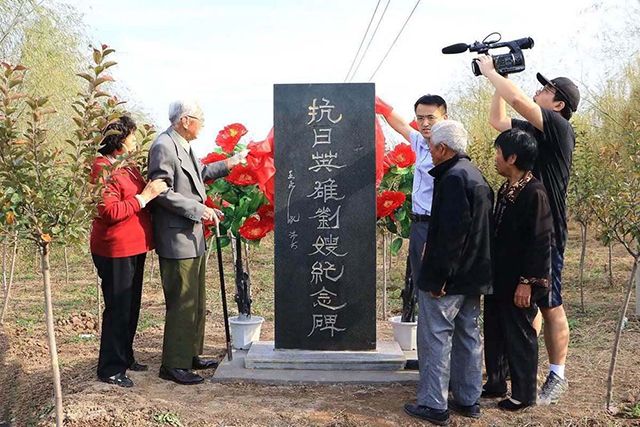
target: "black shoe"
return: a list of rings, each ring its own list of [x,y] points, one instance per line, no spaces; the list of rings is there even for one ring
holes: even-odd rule
[[[408,403],[404,405],[404,409],[407,414],[414,417],[426,420],[434,424],[439,425],[449,425],[449,414],[448,410],[438,410],[430,408],[426,406],[422,406],[420,405]]]
[[[205,359],[198,357],[200,356],[195,356],[193,359],[192,364],[192,368],[195,369],[206,369],[217,368],[218,364],[219,363],[215,360],[211,359]]]
[[[467,406],[461,405],[456,402],[452,400],[448,400],[448,408],[452,411],[456,413],[465,417],[474,418],[479,418],[481,414],[480,406],[478,402],[472,405]]]
[[[175,382],[179,384],[188,385],[193,385],[201,383],[204,381],[204,378],[199,375],[194,373],[189,370],[185,369],[173,368],[165,368],[164,366],[160,366],[159,377],[163,379]]]
[[[498,403],[498,407],[504,410],[511,411],[517,411],[525,408],[531,406],[531,405],[523,403],[515,403],[510,399],[504,399]]]
[[[505,389],[497,390],[493,389],[486,384],[484,386],[483,384],[481,396],[483,398],[503,398],[507,395],[507,390]]]
[[[406,362],[404,369],[407,370],[419,370],[419,367],[418,360],[414,359],[408,359]]]
[[[148,369],[148,365],[137,363],[139,362],[135,361],[130,365],[129,370],[136,371],[136,372],[147,371]]]
[[[129,388],[134,386],[133,381],[123,373],[119,373],[109,377],[98,377],[100,381],[110,384],[113,384],[122,387]]]

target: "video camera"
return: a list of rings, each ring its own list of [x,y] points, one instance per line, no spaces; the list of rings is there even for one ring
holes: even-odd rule
[[[534,43],[533,39],[529,37],[505,42],[500,42],[501,38],[501,33],[495,32],[490,34],[481,42],[477,41],[470,45],[464,43],[460,43],[448,46],[442,49],[442,54],[453,54],[462,53],[468,50],[471,52],[476,52],[480,54],[485,54],[491,49],[503,47],[509,48],[509,53],[495,55],[491,55],[497,72],[502,75],[512,74],[525,70],[525,61],[522,49],[528,49],[533,47]],[[476,58],[471,63],[473,74],[480,77],[481,72]],[[497,36],[496,40],[489,40],[493,36]]]

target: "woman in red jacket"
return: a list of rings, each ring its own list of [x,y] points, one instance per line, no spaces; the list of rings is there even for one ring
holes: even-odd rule
[[[104,131],[105,135],[92,169],[92,181],[102,186],[101,197],[97,207],[97,216],[93,219],[90,243],[92,257],[102,283],[102,288],[105,304],[97,374],[101,381],[129,388],[134,384],[126,374],[126,370],[143,371],[148,367],[135,361],[132,346],[136,331],[139,315],[145,258],[147,252],[153,248],[151,217],[145,206],[159,194],[168,188],[163,180],[155,180],[147,183],[136,166],[127,163],[126,155],[134,150],[136,145],[134,133],[137,127],[131,118],[124,116],[117,121],[108,125]]]

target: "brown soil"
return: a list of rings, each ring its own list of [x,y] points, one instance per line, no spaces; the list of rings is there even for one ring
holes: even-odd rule
[[[245,383],[219,384],[208,382],[195,386],[180,386],[158,378],[162,337],[163,298],[156,271],[145,286],[141,322],[135,346],[138,361],[151,365],[148,372],[130,372],[135,388],[123,389],[96,381],[95,372],[98,347],[94,280],[89,257],[80,254],[72,263],[72,281],[66,286],[63,267],[58,264],[58,279],[54,286],[57,340],[62,372],[66,426],[150,426],[154,425],[187,426],[363,426],[423,425],[419,421],[404,415],[403,403],[415,400],[415,385],[363,386],[270,386]],[[560,403],[552,407],[536,407],[517,414],[506,414],[497,409],[494,400],[483,400],[483,417],[476,421],[452,415],[452,425],[495,426],[581,426],[640,425],[640,420],[624,418],[634,410],[640,413],[640,370],[639,366],[640,322],[632,317],[624,332],[617,366],[614,396],[621,410],[617,417],[604,412],[606,383],[616,322],[632,261],[621,247],[614,247],[614,287],[607,286],[607,249],[590,240],[585,277],[585,312],[580,311],[580,295],[577,283],[579,248],[576,230],[572,230],[565,272],[566,304],[572,332],[567,373],[571,389]],[[33,261],[22,260],[12,294],[11,308],[0,331],[0,426],[4,420],[16,426],[53,424],[50,363],[43,320],[41,283],[33,270]],[[263,339],[273,339],[272,295],[270,254],[272,241],[267,241],[251,255],[255,313],[266,316]],[[211,263],[209,275],[209,305],[211,309],[207,319],[206,354],[218,358],[224,355],[224,336],[215,263]],[[398,312],[403,256],[395,257],[389,290],[391,312]],[[547,370],[546,353],[541,339],[539,383]],[[391,334],[386,322],[378,320],[378,338],[389,339]],[[204,377],[210,378],[214,371],[204,371]]]

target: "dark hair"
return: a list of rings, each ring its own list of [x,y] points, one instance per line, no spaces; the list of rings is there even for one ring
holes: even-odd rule
[[[119,132],[110,134],[104,137],[97,152],[103,155],[108,155],[122,148],[123,144],[127,137],[133,133],[137,128],[135,123],[129,116],[122,116],[116,121],[111,123],[103,130],[103,134],[107,134],[111,129]]]
[[[537,143],[536,139],[529,133],[520,129],[512,128],[499,134],[494,143],[494,147],[500,147],[503,156],[506,161],[511,155],[516,155],[515,166],[522,171],[528,171],[532,169],[538,154]]]
[[[417,109],[417,106],[421,104],[426,105],[434,105],[443,110],[446,115],[447,111],[447,105],[445,100],[439,95],[434,95],[429,94],[421,96],[415,103],[414,106],[414,113]]]
[[[560,113],[567,121],[571,118],[573,113],[569,104],[569,103],[564,97],[561,93],[556,90],[554,94],[553,102],[554,101],[560,101],[564,102],[564,107],[560,112]]]

